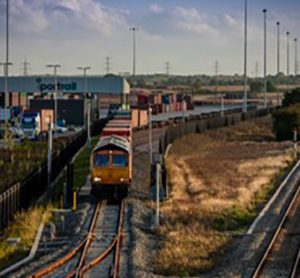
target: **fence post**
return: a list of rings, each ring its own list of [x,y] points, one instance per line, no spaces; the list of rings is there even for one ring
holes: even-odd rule
[[[1,231],[4,227],[4,225],[3,216],[4,216],[3,213],[4,215],[3,210],[3,194],[1,194],[0,197],[0,229]]]
[[[71,206],[73,199],[73,193],[72,195],[73,189],[74,181],[73,177],[74,165],[72,161],[69,161],[67,165],[67,200],[68,206]]]
[[[7,216],[8,213],[7,212],[7,193],[6,190],[3,194],[3,223],[5,228],[8,223]]]

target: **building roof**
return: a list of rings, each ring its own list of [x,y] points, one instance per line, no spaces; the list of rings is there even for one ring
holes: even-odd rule
[[[100,150],[112,145],[117,147],[128,152],[129,154],[130,150],[130,145],[129,141],[119,136],[112,135],[114,136],[101,137],[94,149],[93,152]]]
[[[10,76],[8,80],[8,87],[10,92],[54,92],[54,77],[49,75],[46,76]],[[113,94],[120,95],[125,94],[129,94],[130,90],[129,85],[127,81],[124,77],[116,76],[110,76],[106,77],[98,76],[87,76],[87,84],[88,92],[93,93]],[[84,89],[84,78],[81,76],[62,76],[58,75],[57,80],[58,92],[71,93],[83,93]],[[0,92],[4,90],[4,78],[3,75],[0,79]]]

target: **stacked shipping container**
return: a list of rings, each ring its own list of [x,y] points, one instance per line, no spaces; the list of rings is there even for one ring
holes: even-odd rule
[[[194,108],[192,96],[190,94],[182,93],[156,93],[154,94],[145,93],[137,95],[137,107],[143,109],[148,109],[150,106],[152,109],[152,113],[155,114],[172,112],[190,110]]]

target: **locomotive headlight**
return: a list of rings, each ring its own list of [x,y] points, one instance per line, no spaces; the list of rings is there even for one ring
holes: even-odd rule
[[[101,180],[101,178],[97,177],[95,177],[94,180],[94,182],[100,182]]]

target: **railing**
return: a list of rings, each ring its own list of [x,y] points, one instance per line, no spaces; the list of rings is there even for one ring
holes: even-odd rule
[[[46,191],[48,178],[47,167],[47,162],[43,162],[39,167],[39,168],[30,174],[24,179],[8,189],[0,195],[0,232],[4,229],[13,218],[16,212],[27,208],[31,205]],[[64,168],[66,165],[85,143],[87,138],[86,130],[83,130],[65,147],[61,150],[53,154],[52,159],[52,166],[51,181],[54,181],[55,179]],[[91,124],[91,135],[95,136],[99,134],[106,123],[107,119],[102,119],[96,121]]]
[[[220,113],[213,113],[202,115],[196,119],[179,124],[175,126],[170,126],[160,138],[159,141],[159,154],[161,154],[162,160],[161,164],[162,172],[162,185],[167,192],[167,178],[165,164],[163,159],[166,151],[169,144],[173,143],[176,139],[180,138],[185,135],[196,133],[201,133],[206,130],[213,129],[220,127],[234,125],[240,122],[257,117],[262,117],[272,112],[277,108],[269,108],[267,109],[251,110],[243,114],[240,110],[227,111],[224,115],[224,117],[221,117]],[[152,178],[151,184],[155,184],[155,182]]]

